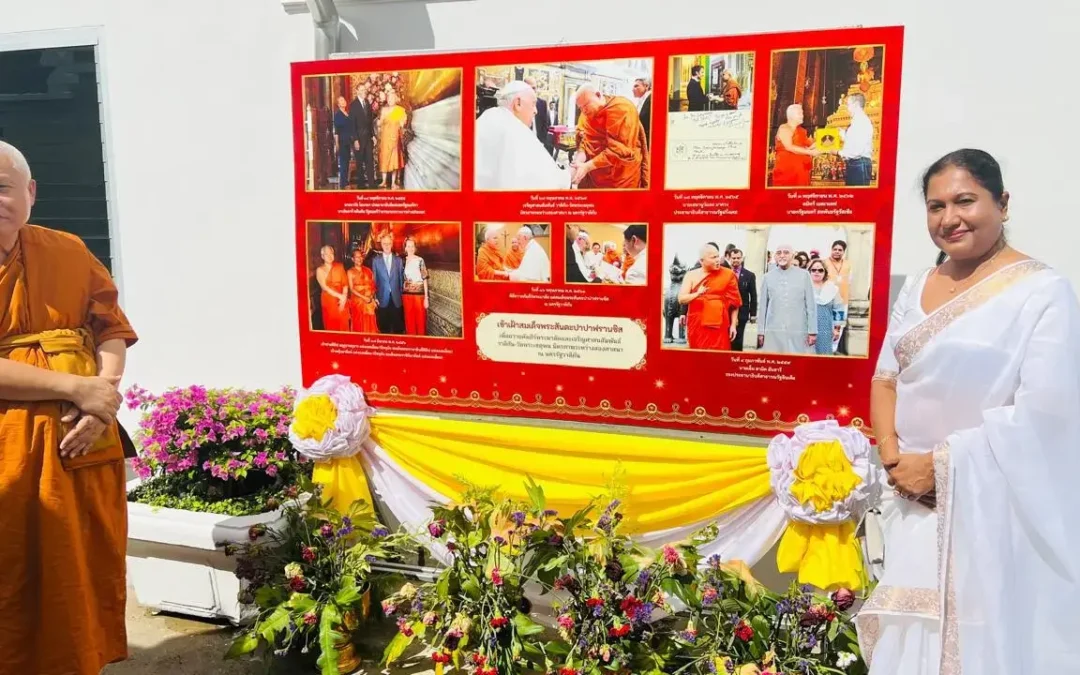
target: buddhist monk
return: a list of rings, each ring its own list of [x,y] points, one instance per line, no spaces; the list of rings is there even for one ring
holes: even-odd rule
[[[108,272],[78,237],[27,224],[37,190],[24,156],[15,148],[0,141],[0,370],[0,567],[5,577],[0,589],[0,672],[23,675],[98,675],[105,665],[128,657],[125,625],[127,512],[124,454],[115,417],[122,400],[117,388],[125,366],[126,351],[138,338],[118,304],[118,292]]]
[[[703,246],[700,253],[701,267],[687,272],[678,296],[679,304],[688,306],[687,319],[687,340],[690,349],[711,350],[731,350],[731,340],[735,338],[738,324],[738,311],[742,304],[737,277],[730,269],[722,265],[723,260],[718,247],[710,243]]]
[[[573,183],[582,189],[645,188],[649,185],[650,166],[647,136],[636,107],[630,100],[619,96],[603,96],[593,84],[584,84],[577,91],[576,102],[583,115],[578,128],[578,150],[575,154]]]
[[[514,238],[511,242],[511,250],[507,254],[504,261],[506,269],[513,270],[518,269],[521,265],[524,255],[524,251],[522,248],[518,239]]]
[[[351,331],[361,333],[378,333],[375,297],[376,289],[374,276],[370,268],[364,265],[365,254],[363,249],[358,248],[352,254],[353,266],[347,273],[348,278],[349,298],[348,307],[351,324]]]
[[[475,275],[478,280],[506,280],[510,277],[503,258],[498,246],[498,236],[502,227],[502,223],[491,223],[484,228],[484,243],[479,247],[477,254]]]
[[[722,75],[722,96],[725,106],[729,109],[737,109],[742,93],[740,86],[731,71],[725,70]]]
[[[786,109],[786,122],[779,127],[776,133],[775,160],[772,176],[772,186],[801,187],[810,186],[813,158],[822,153],[813,146],[813,141],[802,126],[804,118],[803,107],[799,104],[793,104]]]
[[[381,110],[378,127],[378,158],[379,170],[384,176],[383,183],[378,187],[390,189],[402,189],[401,173],[405,166],[404,155],[403,133],[407,123],[408,116],[404,108],[400,106],[397,92],[392,91],[387,94],[386,104]]]
[[[334,249],[330,246],[323,246],[320,253],[323,264],[316,269],[316,279],[321,289],[321,305],[323,330],[330,331],[347,331],[349,327],[349,314],[346,308],[349,295],[347,291],[348,283],[348,277],[345,268],[340,262],[336,262]]]

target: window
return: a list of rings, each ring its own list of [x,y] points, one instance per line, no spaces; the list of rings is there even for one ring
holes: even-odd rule
[[[82,238],[92,252],[111,270],[112,262],[96,52],[93,46],[0,51],[0,138],[18,147],[27,157],[38,185],[38,199],[31,219],[33,223],[74,234]]]

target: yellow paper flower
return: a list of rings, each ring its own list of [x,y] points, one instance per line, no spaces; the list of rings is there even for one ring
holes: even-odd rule
[[[327,394],[316,394],[308,397],[298,403],[295,408],[292,429],[296,436],[302,439],[319,442],[335,427],[338,415],[337,408],[332,399]]]
[[[861,483],[845,453],[842,445],[838,440],[811,442],[804,450],[794,473],[795,481],[791,488],[792,495],[803,505],[810,504],[817,513],[828,511],[835,503],[843,500]]]

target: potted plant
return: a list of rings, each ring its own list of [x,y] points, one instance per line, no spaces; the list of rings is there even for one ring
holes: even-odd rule
[[[382,602],[383,613],[397,619],[399,631],[383,652],[387,666],[397,660],[416,640],[429,649],[438,673],[451,661],[458,669],[465,663],[477,675],[506,675],[528,671],[532,663],[529,654],[537,651],[530,648],[545,629],[530,618],[531,604],[526,597],[525,585],[530,579],[525,568],[532,544],[542,535],[544,519],[551,517],[510,500],[496,498],[493,490],[469,487],[458,505],[433,507],[433,519],[428,526],[428,534],[451,552],[452,560],[435,582],[421,585],[406,584],[396,593]]]
[[[393,576],[373,572],[372,563],[381,559],[398,558],[414,547],[407,534],[393,532],[376,521],[371,505],[361,500],[354,503],[343,513],[323,503],[318,489],[309,488],[312,495],[305,503],[295,499],[284,506],[284,522],[255,541],[228,547],[228,553],[237,557],[237,576],[247,582],[241,600],[255,603],[259,612],[251,627],[240,634],[232,644],[226,657],[235,658],[263,649],[266,656],[285,657],[306,656],[325,675],[352,673],[360,664],[353,642],[354,632],[371,617],[372,585],[393,583]]]
[[[299,495],[298,480],[311,469],[298,458],[289,441],[288,432],[295,393],[289,388],[274,392],[229,389],[215,390],[195,386],[169,390],[157,396],[135,386],[126,393],[128,408],[143,410],[135,440],[140,454],[131,464],[138,477],[128,483],[129,515],[128,574],[140,604],[158,610],[210,618],[225,618],[237,624],[243,619],[243,609],[237,598],[241,588],[232,562],[217,545],[243,542],[281,520],[281,501]]]
[[[623,518],[620,499],[611,499],[595,520],[589,519],[587,511],[560,523],[540,545],[530,563],[543,587],[559,594],[564,599],[555,603],[557,637],[541,645],[546,671],[567,675],[626,672],[660,674],[667,663],[669,623],[666,619],[674,612],[668,600],[671,594],[682,594],[682,584],[692,580],[697,559],[694,546],[666,545],[658,551],[650,551],[635,544],[629,536],[620,531]]]
[[[847,613],[856,600],[853,592],[842,588],[827,596],[818,594],[812,587],[794,585],[784,594],[773,593],[755,580],[746,565],[737,561],[723,562],[715,556],[710,558],[685,597],[689,606],[685,628],[676,633],[678,672],[691,674],[719,673],[723,675],[777,675],[781,673],[866,675],[867,669],[861,658],[851,617]]]

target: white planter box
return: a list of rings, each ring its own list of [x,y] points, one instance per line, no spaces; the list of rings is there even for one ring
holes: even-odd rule
[[[283,524],[282,510],[253,516],[235,517],[156,507],[128,502],[129,529],[127,553],[128,581],[133,586],[139,604],[155,611],[163,611],[196,617],[226,619],[239,626],[249,615],[237,599],[241,586],[235,575],[236,558],[226,556],[217,543],[247,543],[250,526],[261,524],[273,528]],[[126,485],[129,491],[141,482],[136,478]]]

